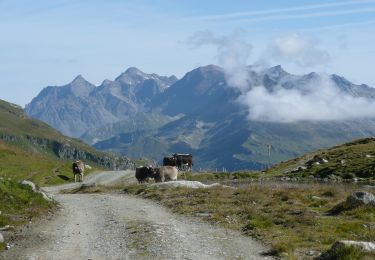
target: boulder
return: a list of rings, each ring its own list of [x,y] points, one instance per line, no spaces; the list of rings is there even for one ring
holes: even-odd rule
[[[371,193],[363,191],[358,191],[349,196],[344,202],[338,204],[328,211],[328,213],[333,215],[338,214],[343,211],[353,210],[354,209],[364,205],[369,205],[375,207],[375,196]]]
[[[320,260],[338,259],[343,256],[341,254],[351,247],[356,249],[364,253],[369,254],[375,254],[375,244],[371,242],[356,241],[346,240],[342,240],[334,243],[330,249],[319,256],[317,259]]]
[[[4,238],[1,232],[0,234],[0,243],[4,243]]]
[[[375,196],[371,193],[363,191],[359,191],[354,193],[347,198],[346,202],[350,207],[355,208],[364,205],[371,205],[375,207]]]

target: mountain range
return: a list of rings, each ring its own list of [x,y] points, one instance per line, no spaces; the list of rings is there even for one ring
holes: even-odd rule
[[[338,121],[320,121],[306,120],[302,122],[286,123],[266,122],[249,120],[248,116],[249,110],[237,101],[241,94],[240,90],[232,87],[228,84],[224,70],[216,65],[209,65],[192,70],[179,80],[174,76],[163,76],[145,73],[136,68],[129,68],[113,81],[106,80],[99,86],[95,86],[79,76],[66,86],[51,86],[46,88],[25,107],[28,115],[46,122],[65,134],[82,139],[98,149],[115,152],[135,158],[144,157],[160,162],[163,157],[176,152],[193,154],[196,169],[220,169],[225,168],[229,170],[250,169],[261,169],[275,163],[318,149],[331,146],[358,138],[375,135],[375,120],[369,119]],[[323,76],[313,72],[305,75],[294,75],[286,72],[280,65],[263,70],[257,71],[248,66],[249,87],[263,85],[270,93],[280,88],[307,91],[305,87]],[[375,89],[365,85],[355,85],[339,75],[328,75],[332,82],[344,93],[351,96],[375,99]],[[271,144],[270,155],[268,148]]]

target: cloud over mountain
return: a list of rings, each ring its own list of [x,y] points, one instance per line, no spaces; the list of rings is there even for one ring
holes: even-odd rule
[[[249,119],[257,121],[282,122],[286,123],[298,121],[322,121],[345,120],[364,118],[375,118],[375,103],[373,99],[362,97],[355,97],[346,93],[328,76],[324,76],[315,79],[310,82],[302,89],[286,89],[280,86],[275,87],[276,90],[271,92],[263,86],[257,86],[253,88],[245,94],[241,96],[240,101],[248,108],[249,114]]]
[[[268,52],[268,57],[269,57],[282,62],[292,63],[298,66],[303,68],[324,65],[330,62],[330,56],[328,52],[324,50],[317,47],[317,41],[311,38],[295,33],[286,36],[275,38],[270,45]]]
[[[248,109],[249,119],[255,121],[279,122],[314,121],[345,120],[375,117],[375,100],[362,96],[357,96],[347,91],[343,91],[343,87],[337,82],[333,81],[331,77],[324,75],[317,76],[308,80],[307,82],[299,81],[296,87],[289,87],[284,85],[285,81],[293,81],[292,76],[284,71],[274,70],[275,75],[269,75],[271,81],[275,81],[271,89],[265,83],[254,78],[254,74],[262,74],[267,72],[263,67],[248,67],[247,62],[251,53],[252,44],[246,41],[244,32],[237,32],[224,36],[217,36],[208,31],[197,33],[189,38],[188,42],[197,47],[207,44],[217,45],[217,61],[224,69],[228,85],[241,91],[238,101]],[[329,52],[318,48],[315,40],[299,34],[292,34],[274,39],[266,49],[266,56],[270,60],[275,60],[294,64],[301,67],[313,67],[327,64],[330,60]],[[267,63],[268,61],[258,63],[260,64]]]

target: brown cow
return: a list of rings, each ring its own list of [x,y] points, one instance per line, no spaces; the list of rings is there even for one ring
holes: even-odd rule
[[[164,182],[169,180],[176,181],[177,179],[178,174],[178,170],[177,167],[173,166],[161,166],[163,167],[155,168],[154,170],[155,172],[154,176],[155,180],[155,182]]]
[[[83,181],[83,177],[84,173],[85,165],[81,160],[77,160],[72,164],[72,168],[74,176],[75,182],[77,182],[77,175],[78,177],[78,181],[81,182]]]

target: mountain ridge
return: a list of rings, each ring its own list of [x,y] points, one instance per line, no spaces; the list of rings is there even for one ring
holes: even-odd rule
[[[248,110],[238,101],[241,91],[229,85],[224,70],[216,65],[209,65],[194,69],[164,89],[163,84],[168,84],[172,82],[157,83],[165,78],[161,77],[149,83],[150,78],[154,78],[156,74],[146,74],[135,68],[130,68],[122,74],[123,82],[109,81],[95,88],[91,95],[92,103],[98,102],[113,119],[95,126],[88,127],[90,133],[82,135],[83,139],[97,148],[120,153],[136,158],[146,156],[160,162],[162,157],[175,152],[194,153],[197,168],[211,168],[224,167],[230,169],[261,169],[268,166],[269,162],[276,163],[310,151],[338,144],[352,139],[375,135],[375,121],[371,119],[331,122],[314,122],[274,123],[248,120]],[[256,70],[252,67],[248,68],[250,83],[249,87],[263,86],[270,92],[276,91],[280,88],[297,90],[307,94],[310,90],[307,85],[321,81],[327,77],[346,94],[355,97],[375,98],[375,89],[363,84],[356,85],[342,77],[333,74],[326,76],[314,72],[303,75],[294,75],[287,72],[279,65],[263,70]],[[144,113],[147,125],[137,127],[133,122],[138,122],[135,116]],[[273,158],[268,158],[267,145],[274,144]],[[121,132],[121,121],[134,126]],[[159,118],[164,123],[157,123],[149,117]],[[136,77],[132,82],[128,77]],[[102,116],[98,115],[98,122]]]

